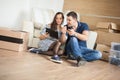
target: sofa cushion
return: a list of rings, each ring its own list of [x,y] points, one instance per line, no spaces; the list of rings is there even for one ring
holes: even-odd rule
[[[94,48],[96,42],[97,36],[97,32],[93,31],[89,31],[89,34],[87,42],[87,47],[90,49],[94,49]]]

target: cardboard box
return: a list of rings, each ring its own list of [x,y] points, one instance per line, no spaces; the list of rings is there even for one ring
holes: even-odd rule
[[[120,26],[118,26],[114,23],[111,22],[111,29],[112,29],[114,33],[120,33]]]
[[[0,48],[9,50],[18,51],[26,51],[27,50],[28,38],[28,33],[27,32],[19,31],[12,30],[4,28],[0,28]]]
[[[109,61],[110,50],[110,46],[109,46],[102,44],[97,44],[96,50],[98,50],[102,53],[102,57],[101,60],[108,61]]]
[[[111,42],[116,42],[120,43],[120,34],[116,33],[111,33],[100,31],[96,31],[98,34],[96,42],[102,44],[104,44],[110,46],[111,44]]]
[[[101,31],[113,33],[114,32],[112,28],[111,27],[111,23],[109,22],[98,22],[96,26],[97,29],[95,30]]]
[[[114,33],[120,33],[120,27],[115,24],[116,23],[110,22],[98,22],[96,25],[96,30],[107,32]]]
[[[98,29],[110,29],[108,28],[112,25],[111,24],[110,22],[98,22],[96,26]]]
[[[117,32],[111,29],[106,29],[100,28],[95,30],[96,31],[101,31],[109,33],[115,33]]]
[[[114,23],[111,22],[111,29],[115,30],[119,30],[120,32],[120,26],[118,26]]]

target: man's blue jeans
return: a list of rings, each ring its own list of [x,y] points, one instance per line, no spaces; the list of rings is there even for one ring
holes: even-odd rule
[[[92,61],[100,59],[102,56],[101,52],[100,52],[96,50],[89,49],[85,47],[79,46],[79,45],[78,41],[76,37],[70,37],[70,39],[66,45],[66,53],[69,54],[70,53],[77,59],[79,56],[84,58],[84,59],[88,61]]]

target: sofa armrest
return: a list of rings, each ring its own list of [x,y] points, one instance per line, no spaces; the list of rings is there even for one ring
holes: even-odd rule
[[[24,21],[23,23],[22,30],[28,32],[29,34],[28,46],[31,47],[32,46],[33,38],[34,26],[33,22],[29,21]]]

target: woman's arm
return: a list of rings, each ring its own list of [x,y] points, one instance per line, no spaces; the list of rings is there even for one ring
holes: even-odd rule
[[[38,38],[41,40],[45,39],[49,37],[49,35],[46,31],[46,28],[51,26],[49,25],[51,24],[46,24],[48,25],[45,25],[44,29],[43,27],[40,33],[40,36]]]
[[[66,27],[62,27],[61,29],[62,35],[61,33],[60,41],[61,43],[65,43],[67,39],[66,36]]]
[[[41,40],[45,39],[49,37],[49,34],[47,33],[43,33],[45,34],[41,34],[39,37],[40,41]]]

